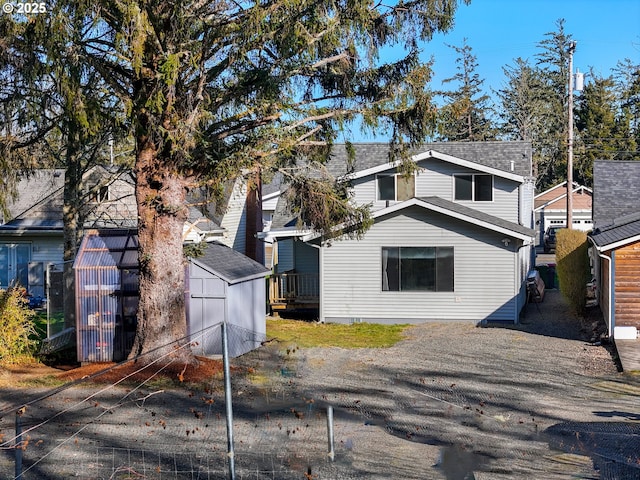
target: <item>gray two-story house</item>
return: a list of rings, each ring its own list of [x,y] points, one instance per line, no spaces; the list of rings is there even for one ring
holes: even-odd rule
[[[278,252],[270,287],[270,302],[274,311],[305,307],[316,308],[321,321],[340,322],[414,323],[428,321],[517,322],[526,300],[526,279],[534,254],[533,205],[534,183],[531,173],[531,145],[525,142],[430,143],[416,151],[412,158],[418,168],[411,177],[400,175],[397,163],[389,163],[387,144],[356,144],[355,173],[350,175],[354,202],[359,205],[370,204],[374,223],[361,239],[347,239],[328,242],[314,232],[298,230],[285,205],[278,205],[266,241],[275,243]],[[326,167],[336,176],[346,173],[346,147],[337,144]]]

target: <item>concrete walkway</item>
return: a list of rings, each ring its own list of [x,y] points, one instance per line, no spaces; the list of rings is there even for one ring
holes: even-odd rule
[[[640,371],[640,340],[615,340],[615,344],[617,349],[618,354],[623,370],[628,373]]]

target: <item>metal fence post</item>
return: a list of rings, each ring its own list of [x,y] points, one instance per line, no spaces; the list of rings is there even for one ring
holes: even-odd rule
[[[22,480],[22,459],[23,455],[22,436],[22,416],[25,410],[25,407],[21,407],[16,413],[15,422],[15,447],[14,445],[15,453],[15,480]]]
[[[331,461],[334,461],[335,456],[334,443],[333,418],[333,408],[330,404],[327,408],[327,422],[328,444],[328,455]]]
[[[221,323],[221,329],[223,361],[224,377],[225,399],[226,412],[227,434],[227,441],[229,465],[229,480],[235,480],[235,463],[234,454],[233,431],[233,422],[232,399],[231,384],[229,360],[228,347],[228,335],[226,322]]]

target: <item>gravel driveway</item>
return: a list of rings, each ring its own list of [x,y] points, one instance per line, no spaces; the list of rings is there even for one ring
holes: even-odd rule
[[[468,324],[425,324],[408,328],[405,339],[392,348],[350,350],[335,348],[295,349],[282,353],[275,341],[234,361],[252,373],[247,379],[234,379],[233,389],[236,479],[500,479],[639,478],[640,379],[618,372],[609,350],[591,343],[592,324],[583,325],[569,314],[558,292],[549,290],[539,309],[530,304],[522,326],[478,328]],[[33,446],[25,452],[26,478],[227,478],[224,402],[218,381],[212,398],[199,392],[167,391],[149,386],[133,391],[74,388],[33,406],[28,422],[34,424],[60,410],[61,405],[81,405],[30,433]],[[326,406],[334,407],[335,462],[328,461]],[[12,472],[12,456],[0,456],[0,472]],[[12,427],[10,417],[0,422],[0,435],[6,438]],[[17,393],[4,391],[1,400],[8,401]]]

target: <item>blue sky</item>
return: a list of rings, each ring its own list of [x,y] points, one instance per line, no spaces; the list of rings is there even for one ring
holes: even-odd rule
[[[557,30],[556,20],[565,19],[565,33],[571,36],[577,43],[574,59],[574,71],[588,72],[592,66],[598,75],[609,76],[619,60],[630,59],[635,65],[640,65],[640,0],[472,0],[470,5],[460,4],[456,13],[454,26],[448,33],[435,35],[431,41],[422,45],[423,58],[426,62],[433,54],[435,61],[431,89],[436,90],[451,87],[442,83],[443,79],[450,78],[456,74],[456,51],[446,45],[462,46],[465,37],[477,60],[477,72],[484,82],[482,87],[485,93],[492,95],[492,90],[502,89],[506,81],[503,71],[503,66],[514,66],[516,58],[520,57],[535,65],[535,54],[542,51],[536,46],[547,38],[546,34]],[[386,141],[384,133],[372,138],[361,136],[355,128],[352,133],[356,133],[355,141]]]
[[[515,64],[514,59],[520,57],[535,62],[534,55],[541,51],[536,45],[546,38],[545,34],[556,30],[556,21],[562,17],[565,21],[565,33],[570,34],[577,43],[574,59],[574,67],[585,73],[592,67],[601,75],[608,76],[619,60],[629,58],[636,64],[640,64],[640,0],[472,0],[470,5],[459,4],[454,27],[449,33],[436,35],[423,49],[425,58],[435,57],[433,89],[442,88],[441,80],[455,75],[456,52],[444,44],[461,46],[465,37],[478,61],[477,73],[485,80],[484,87],[488,94],[491,88],[500,89],[505,81],[501,67]]]

